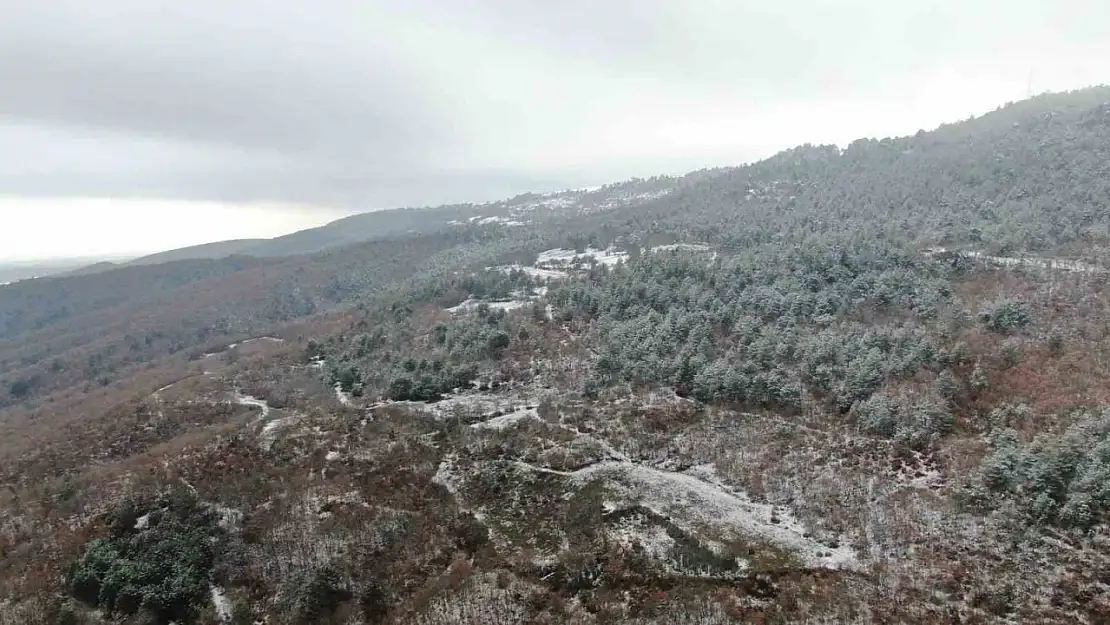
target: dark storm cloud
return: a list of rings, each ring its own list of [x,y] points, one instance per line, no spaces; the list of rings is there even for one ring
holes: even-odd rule
[[[1110,9],[1094,0],[987,2],[938,0],[902,4],[875,0],[745,2],[740,0],[535,2],[504,0],[375,2],[351,0],[259,0],[171,2],[164,0],[42,1],[0,6],[0,190],[30,195],[143,195],[206,199],[262,199],[380,206],[491,198],[528,189],[540,190],[746,160],[798,141],[843,141],[859,134],[906,132],[1024,95],[1031,74],[1039,89],[1071,87],[1102,80],[1100,62],[1110,51],[1103,31]]]

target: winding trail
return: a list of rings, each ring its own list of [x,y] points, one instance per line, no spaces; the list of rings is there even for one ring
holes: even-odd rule
[[[270,415],[271,409],[268,403],[264,400],[247,395],[243,395],[239,391],[235,391],[234,396],[234,401],[239,405],[254,407],[259,408],[261,412],[260,418],[264,418]]]

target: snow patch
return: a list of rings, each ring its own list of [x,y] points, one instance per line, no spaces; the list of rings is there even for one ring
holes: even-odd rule
[[[344,406],[349,407],[354,405],[350,393],[344,392],[340,383],[335,383],[334,389],[337,400]]]
[[[666,560],[675,543],[674,539],[667,533],[666,528],[654,523],[650,523],[643,515],[624,517],[608,530],[611,538],[625,549],[630,550],[637,542],[643,549],[645,554],[656,560]]]
[[[260,418],[266,418],[269,414],[271,409],[267,401],[248,395],[244,395],[238,392],[236,392],[234,396],[234,400],[237,404],[245,406],[255,407],[261,410]]]
[[[457,457],[453,454],[448,456],[439,464],[436,474],[432,477],[432,482],[443,486],[447,491],[453,495],[457,495],[459,491],[459,484],[454,475],[453,470]]]
[[[537,257],[536,266],[543,268],[561,267],[573,264],[577,259],[586,263],[590,259],[599,264],[612,266],[627,261],[628,253],[611,248],[604,250],[592,248],[587,248],[581,253],[568,249],[558,248],[541,252]],[[541,267],[546,264],[550,267]]]
[[[509,311],[522,308],[526,302],[517,300],[510,301],[490,302],[471,298],[458,305],[446,309],[449,313],[456,314],[463,313],[473,309],[477,309],[480,305],[484,303],[492,310],[500,310]]]
[[[210,585],[210,595],[213,606],[217,616],[222,622],[230,622],[232,618],[233,612],[232,604],[225,592],[221,587],[214,585]]]
[[[297,417],[292,417],[279,418],[266,423],[259,435],[259,448],[265,451],[269,451],[276,440],[280,429],[295,422]]]
[[[262,341],[276,343],[284,343],[286,340],[278,337],[264,336],[260,337],[248,339],[242,342],[241,345],[244,345],[256,342]],[[235,346],[234,343],[230,348]]]
[[[539,399],[528,392],[514,392],[508,393],[492,391],[490,392],[470,392],[454,395],[449,395],[435,402],[399,401],[384,401],[370,407],[371,409],[386,406],[396,406],[413,408],[438,420],[450,419],[460,412],[468,416],[483,416],[488,418],[515,412],[524,407],[538,405]]]
[[[479,224],[499,224],[511,227],[527,225],[524,222],[503,217],[492,216],[490,217],[485,217],[477,220]]]
[[[524,272],[525,274],[537,279],[545,280],[566,278],[569,274],[565,271],[550,269],[544,269],[532,266],[512,265],[506,265],[492,268],[490,269],[501,271],[505,273],[510,273],[515,270]]]
[[[725,536],[739,539],[755,537],[760,538],[796,555],[808,565],[835,569],[856,567],[857,561],[854,552],[847,546],[828,547],[807,536],[801,524],[790,515],[770,505],[753,502],[744,493],[732,490],[718,480],[711,466],[696,467],[686,472],[666,471],[622,460],[601,462],[576,471],[566,472],[539,467],[522,462],[515,463],[521,469],[563,476],[582,483],[601,477],[622,486],[630,503],[638,503],[665,517],[685,531],[700,535],[703,528],[712,527]]]
[[[504,430],[523,420],[531,418],[539,419],[536,408],[522,408],[508,414],[492,418],[488,420],[472,424],[470,428],[475,429]]]
[[[150,521],[151,513],[147,513],[137,518],[134,525],[134,529],[139,530],[146,529],[149,525]]]
[[[969,251],[951,250],[941,247],[925,249],[924,254],[931,256],[949,252],[1005,267],[1024,266],[1034,267],[1043,269],[1100,274],[1110,271],[1106,268],[1076,260],[1027,256],[1020,257],[992,256],[979,251]]]
[[[657,252],[662,251],[691,251],[706,252],[711,251],[710,246],[703,244],[677,243],[671,244],[659,245],[649,248],[649,251]]]

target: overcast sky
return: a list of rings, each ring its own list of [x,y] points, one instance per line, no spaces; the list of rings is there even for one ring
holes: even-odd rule
[[[749,161],[799,143],[846,143],[861,136],[904,134],[984,112],[1033,92],[1110,82],[1110,4],[1102,0],[558,0],[231,0],[0,0],[0,258],[145,251],[226,238],[273,234],[328,220],[343,212],[499,197]],[[137,214],[178,217],[172,228],[158,228],[150,218],[125,221]],[[94,210],[101,220],[76,217]]]

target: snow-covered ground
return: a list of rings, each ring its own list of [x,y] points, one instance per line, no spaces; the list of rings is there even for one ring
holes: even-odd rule
[[[613,460],[601,462],[572,472],[558,471],[521,462],[515,463],[520,469],[563,476],[583,484],[602,477],[619,488],[627,505],[640,504],[667,518],[684,530],[695,535],[704,535],[704,528],[712,528],[718,537],[740,539],[762,539],[800,558],[809,566],[832,568],[851,568],[857,565],[855,553],[846,544],[831,548],[809,537],[799,522],[786,512],[769,505],[753,502],[744,493],[730,489],[718,480],[711,466],[700,466],[685,472],[667,471],[626,461]]]
[[[599,264],[614,265],[626,261],[628,257],[628,253],[614,249],[601,250],[593,248],[588,248],[581,253],[568,249],[558,248],[541,252],[537,257],[536,266],[549,269],[568,266],[574,263],[577,258],[585,262],[590,259]]]
[[[210,597],[216,614],[220,621],[225,622],[230,622],[233,615],[233,611],[232,604],[221,587],[214,585],[210,585]]]
[[[503,217],[492,216],[490,217],[485,217],[478,219],[478,223],[486,225],[491,224],[499,224],[512,227],[527,225],[524,222]]]
[[[286,341],[282,338],[267,336],[246,339],[240,343],[232,343],[220,351],[214,352],[208,352],[203,354],[203,358],[207,359],[222,355],[243,345],[247,345],[252,343],[259,342],[283,343]]]
[[[648,248],[649,250],[654,252],[663,251],[700,251],[704,252],[711,251],[712,247],[702,244],[677,243],[673,244],[658,245]]]
[[[608,532],[612,538],[626,549],[630,549],[634,543],[640,543],[647,555],[658,561],[663,561],[667,559],[670,551],[675,545],[675,541],[662,526],[648,522],[638,516],[625,517],[613,527]]]
[[[278,337],[267,336],[263,336],[244,340],[240,345],[244,345],[252,343],[264,341],[274,343],[284,343],[286,340]],[[238,346],[238,345],[233,343],[228,349]]]
[[[338,401],[343,405],[348,407],[353,406],[353,401],[350,393],[344,392],[340,383],[337,382],[334,387],[335,395]]]
[[[473,424],[469,427],[476,429],[503,430],[510,427],[519,422],[528,419],[539,419],[535,408],[524,407],[510,413]]]
[[[578,443],[595,451],[581,457],[590,463],[576,470],[567,471],[552,469],[543,459],[514,462],[517,468],[526,472],[550,474],[570,479],[570,489],[602,479],[610,491],[605,513],[640,505],[668,520],[680,529],[703,540],[708,545],[722,549],[731,539],[762,542],[793,555],[809,566],[836,569],[857,567],[858,559],[852,548],[843,543],[831,547],[813,538],[793,515],[783,508],[752,501],[746,494],[723,483],[712,465],[702,465],[683,470],[668,470],[661,465],[651,465],[634,461],[601,438],[566,424],[552,424],[561,427],[574,435],[573,444],[559,446],[568,450]],[[540,419],[531,405],[521,405],[520,399],[486,393],[473,393],[446,400],[434,409],[448,416],[457,405],[492,416],[470,426],[475,431],[501,431],[529,419]],[[619,540],[638,541],[651,551],[665,552],[673,542],[656,523],[623,521],[613,530]],[[452,461],[446,461],[438,468],[436,480],[456,493],[466,477]],[[683,401],[668,390],[660,391],[658,402]]]
[[[628,253],[611,248],[606,250],[590,248],[581,253],[568,249],[557,248],[540,252],[534,266],[526,266],[517,264],[493,267],[487,267],[487,270],[504,272],[521,271],[535,279],[546,281],[568,278],[575,263],[593,263],[612,266],[627,261]],[[472,310],[484,303],[491,309],[509,311],[521,308],[529,302],[543,297],[547,291],[546,285],[535,289],[535,295],[518,292],[513,294],[513,299],[509,301],[487,301],[472,297],[457,305],[446,309],[449,313],[458,314]]]
[[[265,451],[269,451],[277,440],[280,430],[296,422],[298,417],[292,416],[277,418],[267,422],[259,434],[258,443],[259,448]]]
[[[487,306],[492,310],[498,310],[509,311],[521,308],[528,303],[540,299],[546,295],[548,287],[544,286],[535,289],[533,294],[529,294],[519,290],[512,293],[514,299],[507,301],[492,301],[484,300],[472,297],[457,305],[446,309],[446,311],[455,314],[464,313],[477,308],[483,304]]]
[[[248,395],[244,395],[235,391],[234,398],[235,403],[245,406],[255,407],[261,410],[261,418],[267,417],[270,413],[270,407],[267,401]]]
[[[549,269],[542,269],[536,267],[517,265],[498,266],[490,269],[497,270],[506,273],[510,273],[513,271],[521,271],[533,278],[541,280],[549,280],[566,278],[569,274],[565,271]]]
[[[372,407],[378,407],[391,405],[412,408],[438,420],[450,418],[461,412],[471,416],[476,415],[491,417],[514,413],[523,408],[537,405],[540,399],[528,393],[467,392],[456,395],[450,395],[437,402],[389,401],[382,402]]]
[[[950,252],[956,253],[971,258],[1006,267],[1025,266],[1045,269],[1084,273],[1090,273],[1101,274],[1110,271],[1106,268],[1076,260],[1030,256],[1015,257],[999,256],[992,256],[979,251],[972,251],[950,250],[942,247],[925,249],[925,255],[935,255]]]
[[[518,300],[494,302],[471,298],[455,306],[445,309],[452,314],[460,314],[477,308],[484,303],[492,310],[500,310],[509,311],[521,308],[527,303],[524,301]]]

